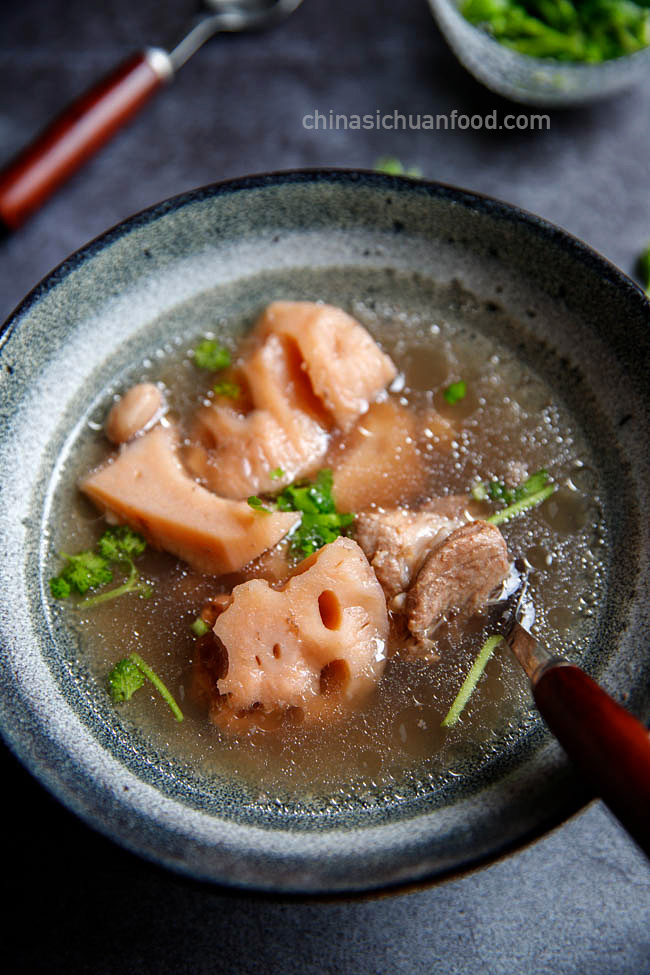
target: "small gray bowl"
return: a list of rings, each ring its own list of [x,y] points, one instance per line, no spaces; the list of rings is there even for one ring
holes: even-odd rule
[[[262,803],[234,776],[211,777],[161,752],[129,725],[86,665],[82,646],[47,598],[49,528],[63,510],[60,488],[77,438],[107,382],[169,337],[170,324],[193,333],[192,308],[218,305],[226,320],[241,321],[275,296],[321,298],[346,304],[354,296],[429,309],[439,287],[452,288],[470,310],[546,378],[581,426],[596,457],[604,493],[610,552],[605,597],[598,607],[591,640],[578,661],[643,719],[649,715],[648,539],[650,500],[649,305],[641,290],[609,263],[563,231],[506,204],[447,186],[364,172],[318,171],[259,176],[211,186],[172,199],[127,220],[69,258],[31,293],[6,324],[0,342],[0,539],[0,731],[16,755],[50,791],[88,823],[136,853],[195,878],[242,888],[287,893],[348,893],[440,878],[514,849],[577,810],[589,798],[534,710],[515,735],[497,743],[485,760],[418,788],[410,780],[358,800],[326,796]]]
[[[478,80],[492,90],[516,102],[540,107],[557,108],[579,106],[615,94],[650,78],[650,47],[628,55],[598,64],[584,64],[555,61],[527,56],[500,44],[484,31],[469,23],[462,15],[455,0],[428,0],[434,17],[449,46],[463,66]]]

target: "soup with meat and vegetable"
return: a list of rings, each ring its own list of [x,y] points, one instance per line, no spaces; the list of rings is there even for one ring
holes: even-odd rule
[[[52,538],[52,603],[76,629],[85,660],[102,694],[110,694],[124,724],[141,730],[155,745],[201,772],[239,776],[266,802],[286,794],[362,795],[405,780],[431,783],[469,760],[480,762],[532,718],[528,686],[504,643],[495,639],[514,560],[524,567],[536,612],[535,635],[552,649],[579,648],[589,636],[593,606],[600,596],[604,536],[598,488],[588,448],[577,426],[546,384],[507,347],[453,315],[415,316],[358,302],[349,311],[319,302],[275,300],[260,309],[241,339],[198,322],[194,337],[174,335],[160,355],[141,363],[95,415],[65,486],[71,504]],[[467,675],[482,648],[488,665]]]

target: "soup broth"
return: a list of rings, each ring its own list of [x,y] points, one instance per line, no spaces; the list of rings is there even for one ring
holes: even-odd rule
[[[239,736],[216,728],[189,694],[191,661],[197,644],[189,628],[205,601],[226,587],[222,581],[195,572],[175,558],[149,548],[138,564],[154,591],[149,600],[130,595],[91,609],[85,615],[63,603],[54,607],[77,632],[81,662],[96,680],[96,694],[103,694],[107,675],[117,661],[135,651],[161,676],[183,709],[185,720],[179,725],[149,684],[119,709],[119,719],[161,753],[203,775],[238,779],[261,805],[292,798],[327,797],[329,803],[374,800],[383,793],[397,794],[406,781],[416,788],[427,788],[484,763],[526,731],[536,719],[527,681],[504,644],[497,650],[455,728],[443,729],[441,723],[495,620],[485,608],[462,628],[452,622],[435,631],[437,662],[415,659],[395,648],[374,694],[361,706],[326,724],[284,725],[274,732],[255,729]],[[400,370],[389,396],[421,417],[433,410],[454,424],[449,449],[442,449],[425,423],[416,449],[426,469],[426,485],[419,498],[468,493],[473,483],[546,469],[559,488],[546,503],[501,526],[511,558],[524,557],[530,565],[530,592],[536,607],[535,636],[553,652],[580,655],[589,640],[602,587],[606,539],[597,479],[587,441],[553,389],[514,353],[512,344],[499,337],[494,315],[484,331],[473,299],[458,303],[455,289],[439,289],[437,304],[425,310],[371,298],[343,301],[323,284],[321,294],[312,286],[310,295],[341,304],[366,327]],[[175,332],[172,315],[163,343],[113,382],[94,407],[60,484],[65,514],[50,531],[53,573],[56,550],[75,552],[95,543],[106,523],[74,487],[79,478],[108,454],[101,426],[115,395],[142,379],[164,384],[170,409],[182,426],[207,396],[214,378],[196,369],[189,352],[203,336],[213,334],[235,349],[240,335],[263,308],[264,299],[236,323],[205,319],[206,297],[196,305],[195,333]],[[463,379],[468,394],[453,406],[444,399],[448,384]]]

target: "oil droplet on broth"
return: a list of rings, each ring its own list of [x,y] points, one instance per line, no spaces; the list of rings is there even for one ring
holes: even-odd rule
[[[494,655],[457,727],[447,732],[440,724],[490,629],[489,615],[479,617],[462,633],[440,634],[437,663],[392,658],[377,691],[364,708],[330,727],[303,725],[270,733],[259,730],[233,739],[212,725],[187,694],[194,644],[188,628],[204,602],[222,588],[211,579],[186,569],[164,554],[148,551],[142,559],[143,574],[155,584],[154,597],[145,601],[132,597],[98,608],[80,627],[84,651],[100,683],[116,661],[134,649],[134,630],[138,631],[137,648],[178,697],[183,687],[185,722],[172,728],[166,706],[150,694],[135,696],[121,714],[161,749],[196,769],[240,777],[266,796],[331,794],[354,783],[370,798],[405,778],[424,790],[442,774],[462,774],[466,766],[485,761],[511,740],[530,713],[530,695],[525,679],[505,649]],[[599,579],[591,574],[585,584],[594,520],[599,518],[597,496],[587,500],[581,483],[595,480],[590,455],[571,417],[550,404],[551,390],[504,349],[496,354],[494,340],[467,330],[450,315],[436,317],[436,334],[430,331],[431,322],[383,310],[381,316],[360,305],[356,314],[406,374],[398,395],[415,412],[430,410],[433,401],[454,428],[453,444],[436,439],[419,453],[426,460],[429,496],[465,492],[479,478],[506,474],[509,465],[525,464],[530,473],[544,466],[559,484],[571,474],[574,487],[558,489],[550,504],[502,528],[512,556],[525,555],[533,569],[532,589],[545,608],[538,616],[536,636],[560,653],[562,635],[575,628],[570,607],[587,586],[598,592]],[[187,418],[207,394],[210,376],[203,382],[189,362],[185,337],[136,377],[163,381],[176,415]],[[87,502],[79,497],[57,532],[59,548],[89,546],[104,527]],[[104,454],[100,436],[88,441],[70,483]],[[445,383],[459,376],[469,382],[467,396],[452,408],[441,395]]]
[[[540,510],[541,516],[555,532],[563,534],[572,534],[584,528],[588,518],[588,505],[583,495],[566,487],[560,487]]]

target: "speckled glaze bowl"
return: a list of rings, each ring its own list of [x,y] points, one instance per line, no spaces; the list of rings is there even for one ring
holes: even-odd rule
[[[605,492],[610,547],[606,600],[600,605],[592,639],[579,662],[643,719],[649,715],[648,518],[650,503],[648,376],[650,306],[640,289],[605,260],[559,229],[503,203],[445,186],[370,173],[324,171],[260,176],[209,187],[172,199],[126,221],[71,257],[36,288],[5,326],[0,347],[0,538],[0,727],[6,742],[37,778],[84,820],[133,851],[197,879],[263,891],[305,893],[355,892],[439,878],[513,849],[563,820],[589,798],[533,710],[516,735],[494,748],[487,759],[417,790],[408,782],[365,801],[302,800],[257,804],[242,782],[206,776],[161,754],[128,727],[88,668],[63,615],[52,612],[47,596],[47,526],[57,519],[61,481],[71,448],[107,381],[162,340],[171,315],[182,329],[185,303],[210,295],[233,321],[279,295],[346,301],[362,287],[365,300],[420,301],[425,308],[432,288],[456,281],[488,321],[518,322],[501,335],[548,380],[582,426],[596,455]]]

